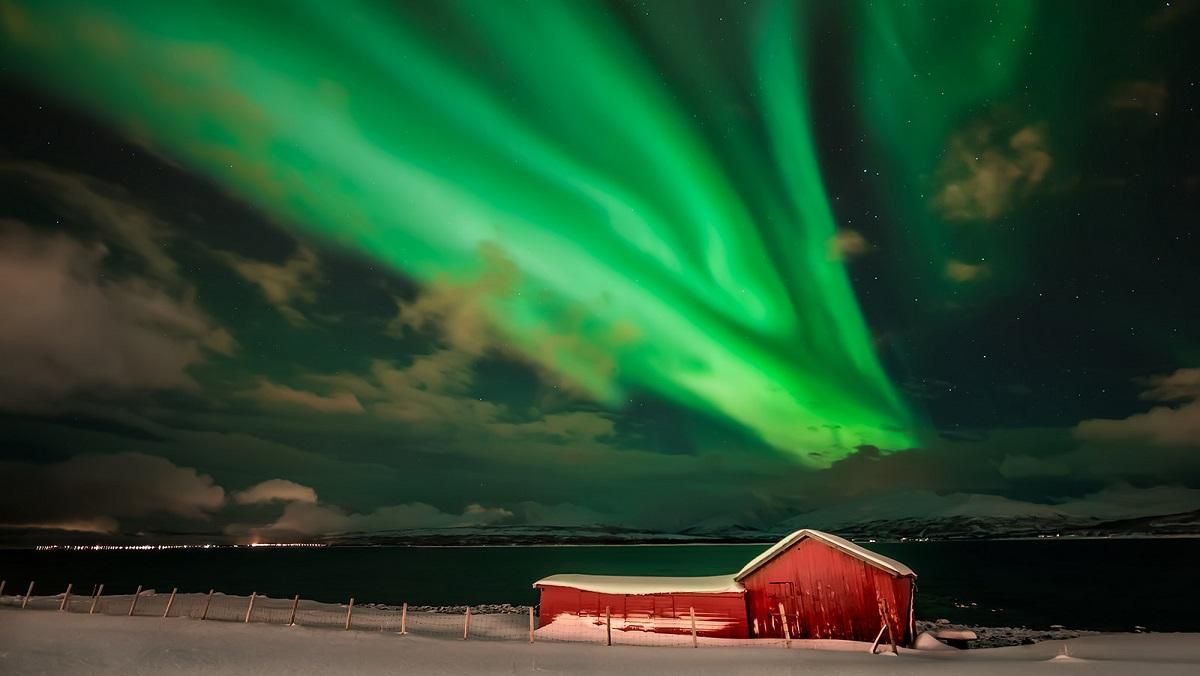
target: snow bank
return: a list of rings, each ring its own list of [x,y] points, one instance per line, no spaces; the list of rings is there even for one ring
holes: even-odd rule
[[[949,623],[943,619],[936,622],[920,621],[916,623],[918,632],[942,633],[949,632],[971,632],[977,637],[969,642],[970,648],[986,648],[1025,645],[1047,641],[1059,641],[1098,634],[1098,632],[1060,628],[1047,630],[1033,629],[1025,627],[996,627],[974,626]]]
[[[7,675],[85,673],[100,676],[138,674],[289,676],[348,673],[368,675],[406,673],[440,675],[457,674],[600,674],[723,675],[752,672],[757,676],[792,674],[822,674],[832,676],[881,676],[888,674],[991,676],[1059,676],[1078,667],[1102,676],[1141,673],[1169,676],[1200,673],[1200,634],[1152,634],[1088,636],[1070,641],[980,651],[905,651],[899,656],[797,649],[802,642],[794,641],[791,651],[778,645],[757,649],[716,647],[665,649],[543,642],[448,640],[383,632],[349,631],[227,622],[203,622],[182,618],[129,617],[18,610],[7,606],[0,608],[0,672]]]

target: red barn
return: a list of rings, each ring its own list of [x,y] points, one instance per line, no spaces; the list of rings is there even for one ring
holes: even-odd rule
[[[784,615],[791,638],[872,641],[881,629],[881,608],[886,608],[898,642],[908,644],[914,636],[913,601],[915,573],[905,565],[830,534],[808,529],[794,532],[749,562],[737,574],[703,577],[634,577],[591,575],[552,575],[533,584],[541,593],[539,631],[570,637],[607,630],[606,612],[614,631],[640,631],[671,634],[690,634],[693,609],[698,636],[725,638],[783,637]]]

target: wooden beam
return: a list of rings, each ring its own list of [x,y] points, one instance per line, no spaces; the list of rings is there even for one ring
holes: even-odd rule
[[[64,593],[62,601],[60,602],[59,611],[62,612],[66,610],[68,606],[71,594],[73,584],[69,583]]]
[[[255,603],[257,594],[255,590],[251,595],[249,599],[248,607],[244,617],[244,623],[249,623],[251,618]]]
[[[165,618],[169,617],[170,612],[176,597],[177,591],[177,587],[173,588],[167,604],[162,617]]]
[[[128,616],[133,616],[135,612],[136,608],[142,589],[142,585],[138,585],[133,596],[130,607],[128,612]]]
[[[98,602],[103,592],[104,586],[102,582],[98,587],[93,597],[91,605],[89,609],[89,614],[94,614],[97,607]]]
[[[780,601],[778,605],[782,623],[785,642],[785,647],[790,648],[791,644],[790,628],[785,608],[783,603]]]
[[[611,621],[611,616],[610,607],[606,605],[605,610],[606,627],[607,637],[607,645],[610,646],[612,645]]]
[[[202,611],[201,620],[206,620],[214,592],[214,589],[211,589],[206,598],[205,604]]]

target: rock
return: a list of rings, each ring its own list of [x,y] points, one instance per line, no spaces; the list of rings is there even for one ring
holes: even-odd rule
[[[942,625],[946,625],[950,624],[950,620],[943,618],[941,618],[936,620],[936,624]]]

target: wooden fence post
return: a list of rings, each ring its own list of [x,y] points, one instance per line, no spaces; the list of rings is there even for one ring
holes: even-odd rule
[[[249,623],[253,610],[256,598],[256,592],[252,592],[251,596],[249,600],[248,607],[244,619],[244,623]]]
[[[406,629],[407,609],[407,602],[403,602],[401,613],[400,630],[400,635],[406,635],[407,633]]]
[[[91,605],[89,609],[89,614],[94,614],[99,600],[104,588],[104,584],[102,582],[98,587],[94,594]]]
[[[205,604],[202,611],[201,620],[206,620],[209,609],[214,592],[214,589],[211,589],[206,598]]]
[[[142,590],[142,585],[138,585],[134,595],[133,596],[128,614],[128,616],[133,616]]]
[[[354,605],[354,599],[355,598],[351,597],[348,607],[345,621],[345,625],[344,629],[348,631],[351,627],[352,619],[352,613]]]
[[[31,596],[31,594],[34,588],[34,581],[31,581],[24,596],[21,606],[22,609],[26,608]]]
[[[892,653],[898,655],[898,651],[896,633],[891,618],[889,605],[886,599],[880,599],[880,608],[883,618],[884,624],[887,630]]]
[[[69,583],[64,593],[63,599],[60,603],[59,611],[62,612],[66,610],[69,603],[70,598],[73,585],[72,583]]]
[[[463,640],[467,640],[469,636],[471,612],[469,604],[466,608],[464,616],[464,625]]]
[[[870,650],[871,654],[876,654],[878,646],[887,628],[886,622],[883,622],[877,635],[873,642]]]
[[[698,642],[694,607],[690,606],[689,611],[693,648],[698,647]]]
[[[167,604],[162,617],[165,618],[169,617],[169,614],[175,600],[177,592],[177,588],[173,588]]]
[[[293,603],[291,610],[288,626],[295,626],[295,620],[298,607],[299,597],[297,593],[294,598]]]
[[[607,645],[610,646],[612,645],[611,621],[611,611],[610,606],[606,606],[605,611],[606,628],[607,640]]]
[[[534,609],[532,605],[528,609],[529,638],[529,643],[534,643],[535,637],[535,630]]]
[[[790,629],[784,604],[780,601],[779,605],[779,609],[783,626],[783,631],[785,639],[785,647],[790,648],[791,642]]]

